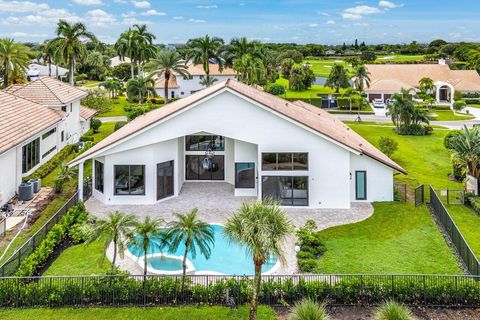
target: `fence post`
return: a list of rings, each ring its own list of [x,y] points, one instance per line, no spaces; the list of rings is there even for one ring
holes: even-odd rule
[[[449,199],[449,190],[447,187],[447,204],[449,205],[450,204]]]

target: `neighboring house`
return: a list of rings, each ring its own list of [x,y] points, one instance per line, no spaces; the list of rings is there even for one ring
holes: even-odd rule
[[[435,95],[437,104],[452,105],[454,101],[454,92],[458,91],[462,93],[480,92],[480,75],[474,70],[452,70],[442,60],[440,64],[378,64],[366,65],[367,70],[370,74],[371,83],[369,88],[365,88],[369,101],[376,99],[381,99],[385,101],[390,98],[393,94],[400,92],[402,88],[418,92],[419,82],[424,76],[432,79],[435,85]]]
[[[130,58],[127,57],[123,58],[123,59],[118,56],[116,56],[110,59],[110,66],[113,68],[121,64],[125,63],[129,63],[131,62]]]
[[[127,204],[151,204],[179,195],[184,183],[207,181],[214,183],[220,181],[234,185],[234,196],[272,197],[285,206],[317,208],[350,208],[351,202],[393,201],[393,171],[406,173],[401,167],[340,121],[323,110],[303,102],[290,102],[230,79],[213,85],[194,94],[138,117],[69,163],[70,167],[79,165],[79,172],[83,173],[83,163],[89,159],[93,160],[94,198],[108,205]]]
[[[68,144],[77,143],[81,135],[90,129],[90,120],[97,111],[80,105],[80,99],[86,96],[87,92],[51,78],[45,77],[23,85],[12,85],[0,93],[0,206],[15,195],[22,178],[29,175]]]
[[[168,89],[169,98],[181,98],[186,97],[196,92],[205,88],[200,83],[206,76],[202,65],[197,65],[189,64],[187,70],[190,75],[189,77],[185,77],[178,75],[172,75],[169,82],[172,86],[169,85],[169,91]],[[218,64],[210,64],[210,77],[217,79],[217,82],[221,82],[230,79],[236,79],[236,74],[233,69],[226,67],[220,72]],[[165,81],[163,77],[157,79],[155,88],[159,96],[164,97],[164,85]]]
[[[41,77],[48,77],[46,76],[56,77],[57,73],[57,66],[53,64],[51,64],[50,70],[48,64],[47,65],[43,65],[35,63],[33,63],[29,65],[27,73],[29,80],[32,81],[39,79]],[[58,67],[58,77],[63,78],[67,77],[68,69],[62,67]],[[51,73],[50,75],[50,71],[51,69]]]
[[[325,55],[335,55],[336,53],[336,51],[332,49],[328,49],[327,51],[326,49]]]

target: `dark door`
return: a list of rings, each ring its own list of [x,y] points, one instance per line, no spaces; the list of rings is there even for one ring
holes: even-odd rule
[[[440,91],[440,101],[448,101],[448,92],[446,88],[441,88]]]
[[[157,200],[159,200],[174,195],[174,161],[169,161],[157,164]]]
[[[205,155],[186,155],[186,180],[224,180],[224,155],[216,155],[206,161]]]

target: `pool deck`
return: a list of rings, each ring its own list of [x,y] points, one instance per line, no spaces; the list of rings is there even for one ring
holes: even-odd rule
[[[174,220],[175,213],[185,213],[191,211],[195,206],[199,210],[198,214],[199,218],[209,223],[216,223],[223,224],[230,215],[241,206],[242,201],[255,201],[256,197],[234,197],[234,186],[221,182],[210,183],[194,182],[184,184],[179,196],[151,205],[106,205],[93,198],[89,199],[86,203],[86,207],[91,214],[100,217],[105,217],[107,213],[116,210],[126,213],[131,213],[141,219],[148,215],[157,218],[161,218],[168,222]],[[352,203],[350,209],[318,209],[296,208],[284,208],[288,215],[296,227],[304,225],[307,220],[315,220],[319,231],[330,227],[358,222],[366,219],[373,214],[373,207],[368,203]],[[272,274],[293,274],[298,273],[295,252],[295,239],[293,235],[286,240],[285,249],[286,263]],[[136,261],[126,255],[124,259],[117,258],[117,263],[120,268],[133,274],[143,274],[143,267],[140,267]],[[107,252],[107,258],[112,259],[113,249],[111,245]]]

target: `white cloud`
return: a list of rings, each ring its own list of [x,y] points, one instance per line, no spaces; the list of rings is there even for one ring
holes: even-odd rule
[[[44,38],[48,37],[48,34],[38,34],[34,33],[18,32],[15,32],[11,33],[11,36],[17,38],[27,37],[40,38]]]
[[[200,9],[215,9],[219,7],[216,5],[198,5],[197,8]]]
[[[373,7],[365,5],[361,5],[354,7],[345,9],[344,12],[347,13],[358,15],[364,15],[380,13],[382,12],[381,10],[375,7]]]
[[[330,16],[330,14],[326,12],[317,12],[317,14],[328,17]]]
[[[176,20],[182,20],[185,18],[182,16],[175,16],[171,19]]]
[[[148,25],[153,23],[150,21],[144,20],[140,20],[136,18],[125,18],[122,20],[122,24],[132,26],[130,25],[137,24],[146,24]]]
[[[9,12],[36,12],[49,9],[49,8],[48,4],[44,3],[36,3],[28,1],[6,1],[0,0],[0,11]]]
[[[70,22],[77,22],[83,20],[79,17],[64,9],[48,9],[46,10],[41,10],[35,13],[37,14],[32,14],[21,16],[16,16],[12,15],[4,19],[0,20],[0,24],[9,26],[10,25],[19,25],[28,26],[32,25],[51,26],[56,24],[61,18]]]
[[[345,19],[350,20],[358,20],[362,19],[362,15],[356,14],[346,13],[342,13],[342,17]]]
[[[100,9],[95,9],[97,10],[88,11],[86,15],[87,20],[93,25],[99,27],[103,27],[116,23],[116,18],[112,15]]]
[[[325,23],[328,25],[334,25],[336,22],[333,20],[329,20]]]
[[[395,8],[402,7],[405,5],[403,4],[397,4],[393,2],[389,1],[379,1],[378,5],[381,7],[389,9],[393,9]]]
[[[314,23],[308,25],[310,26],[308,27],[313,28],[318,27],[318,24]]]
[[[154,9],[150,9],[150,10],[145,11],[147,12],[142,12],[141,15],[146,16],[164,16],[167,14],[164,12],[160,12]]]
[[[355,23],[354,26],[367,27],[370,25],[367,23]]]
[[[150,2],[146,1],[137,1],[133,0],[131,1],[133,5],[137,8],[145,9],[150,7]]]
[[[125,0],[113,0],[114,3],[120,4],[124,4],[129,3]]]
[[[190,18],[189,21],[189,22],[196,23],[205,23],[206,21],[207,20],[197,19]]]
[[[74,0],[72,1],[79,5],[83,5],[87,6],[94,5],[103,5],[103,1],[101,0]]]

